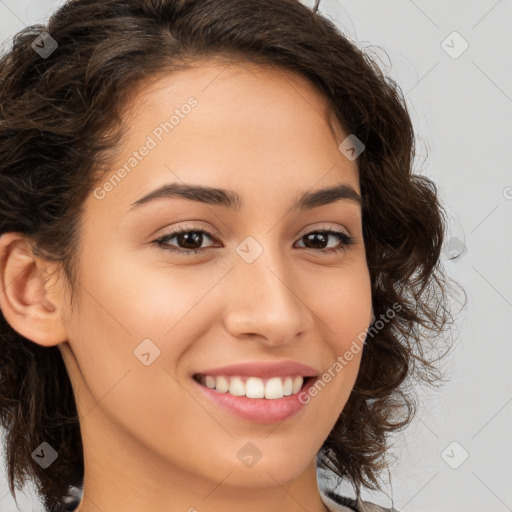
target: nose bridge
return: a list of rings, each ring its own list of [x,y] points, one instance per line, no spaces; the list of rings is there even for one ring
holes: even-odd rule
[[[229,313],[226,320],[228,329],[235,335],[250,334],[259,334],[267,339],[267,343],[277,344],[285,342],[306,328],[307,307],[298,295],[297,291],[293,285],[293,277],[279,248],[270,248],[270,237],[266,237],[266,243],[246,239],[237,249],[237,255],[233,277],[237,289],[233,295],[236,299],[229,306]]]

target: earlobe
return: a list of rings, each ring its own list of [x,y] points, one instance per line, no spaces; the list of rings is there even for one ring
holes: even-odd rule
[[[22,234],[9,232],[3,234],[0,238],[0,308],[7,322],[22,336],[44,346],[56,345],[67,340],[66,332],[62,319],[62,294],[58,294],[56,287],[57,272],[51,270],[55,265],[34,255],[30,243]]]

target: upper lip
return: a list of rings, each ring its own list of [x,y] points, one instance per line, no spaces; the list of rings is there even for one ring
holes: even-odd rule
[[[197,373],[203,375],[218,376],[223,375],[253,376],[261,378],[269,378],[275,376],[297,375],[305,377],[310,377],[317,376],[318,372],[311,367],[291,360],[279,362],[261,362],[255,361],[208,369],[203,370]]]

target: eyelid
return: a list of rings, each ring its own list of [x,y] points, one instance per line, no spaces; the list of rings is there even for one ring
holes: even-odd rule
[[[203,228],[198,225],[194,226],[185,225],[175,228],[152,241],[151,244],[172,253],[185,256],[201,254],[205,255],[218,247],[215,244],[218,240],[218,233],[215,229]],[[333,226],[326,227],[325,225],[315,226],[314,225],[304,228],[300,235],[297,235],[294,245],[307,235],[322,232],[329,233],[329,236],[342,236],[338,239],[342,245],[335,248],[329,248],[315,249],[305,248],[305,250],[322,255],[336,254],[345,252],[357,242],[357,238],[350,235],[350,232],[345,227]],[[174,238],[182,233],[195,232],[200,232],[212,241],[215,245],[197,249],[172,248],[172,244],[167,243],[165,240]]]
[[[157,238],[161,238],[178,234],[182,232],[193,231],[205,231],[210,238],[217,238],[222,236],[220,232],[211,226],[205,227],[198,224],[184,224],[186,225],[181,225],[175,228],[171,228],[166,232],[161,235],[157,236]],[[322,222],[319,226],[315,224],[307,226],[301,230],[297,236],[298,239],[312,232],[319,231],[333,231],[345,234],[349,237],[351,236],[350,230],[345,227],[327,225]]]
[[[336,226],[323,224],[321,223],[319,226],[315,224],[308,226],[299,232],[298,237],[301,237],[311,232],[322,231],[334,231],[342,233],[348,236],[352,236],[350,232],[345,226],[341,227],[337,224]]]
[[[221,232],[220,232],[214,228],[209,224],[205,226],[200,224],[194,224],[194,222],[201,222],[199,221],[189,221],[189,223],[181,224],[176,227],[170,227],[164,228],[164,232],[159,235],[151,235],[160,238],[167,236],[170,236],[180,232],[197,231],[203,231],[213,238],[222,236]],[[161,233],[161,230],[157,231]]]

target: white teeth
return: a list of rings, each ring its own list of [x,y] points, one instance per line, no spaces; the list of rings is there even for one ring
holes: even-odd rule
[[[302,377],[298,376],[297,378],[296,376],[293,382],[292,394],[298,393],[300,390],[303,384],[303,380]]]
[[[198,380],[204,385],[221,393],[228,393],[235,396],[245,396],[249,398],[254,398],[277,399],[294,394],[298,393],[302,387],[304,380],[302,376],[273,377],[268,379],[263,379],[255,377],[227,376],[217,376],[201,375]]]
[[[292,394],[293,390],[293,380],[291,377],[287,377],[284,381],[283,390],[283,394],[286,396],[288,396]]]
[[[216,386],[216,381],[214,377],[210,376],[206,376],[205,379],[205,385],[210,388],[215,388]]]
[[[281,378],[277,377],[268,380],[265,386],[265,398],[270,399],[275,399],[282,398],[284,394],[283,391],[283,384]]]
[[[229,385],[229,393],[236,396],[244,396],[246,392],[244,385],[242,381],[239,377],[233,377],[235,378],[231,378]]]
[[[220,377],[216,377],[215,386],[216,390],[219,392],[224,393],[228,392],[229,388],[229,384],[228,380],[224,377],[222,376],[218,376]]]
[[[245,395],[249,398],[264,398],[265,394],[265,390],[263,382],[260,378],[250,377],[247,381],[245,385]]]

